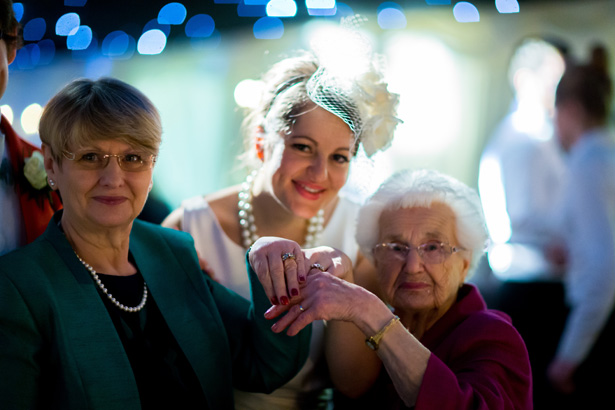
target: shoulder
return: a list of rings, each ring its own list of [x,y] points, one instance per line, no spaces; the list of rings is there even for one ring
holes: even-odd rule
[[[171,246],[183,246],[190,245],[193,241],[192,237],[188,233],[174,229],[172,229],[141,220],[135,220],[133,226],[131,236],[134,236],[137,241],[154,241],[157,239],[165,241]]]

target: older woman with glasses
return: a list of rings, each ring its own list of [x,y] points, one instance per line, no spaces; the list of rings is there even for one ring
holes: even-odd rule
[[[53,97],[45,108],[39,127],[49,185],[61,194],[65,208],[55,214],[43,235],[32,244],[0,257],[0,409],[142,409],[165,408],[194,409],[234,409],[232,387],[268,393],[290,380],[302,366],[309,349],[310,329],[295,338],[273,333],[263,315],[270,303],[255,275],[251,272],[252,297],[251,302],[218,284],[202,273],[190,235],[137,220],[152,186],[153,171],[161,139],[161,124],[157,110],[141,92],[115,79],[75,80]],[[270,283],[273,279],[265,275],[263,279]]]
[[[271,319],[287,309],[287,314],[274,325],[275,331],[293,335],[313,320],[326,319],[330,328],[327,350],[333,380],[340,393],[353,397],[361,397],[360,408],[465,409],[532,409],[530,364],[524,342],[505,314],[488,309],[477,288],[465,282],[474,270],[483,253],[487,237],[481,205],[476,192],[457,180],[434,171],[403,171],[388,179],[362,208],[359,214],[357,239],[363,251],[376,265],[382,299],[362,288],[338,278],[340,271],[352,269],[344,254],[331,249],[310,250],[295,258],[292,268],[306,278],[296,305],[290,307],[274,306],[265,315]],[[257,274],[265,276],[266,268],[277,269],[266,262],[279,253],[290,252],[297,255],[301,251],[293,242],[268,238],[257,242],[251,250],[249,259]]]

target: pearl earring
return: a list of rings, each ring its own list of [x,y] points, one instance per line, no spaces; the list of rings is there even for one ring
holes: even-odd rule
[[[48,181],[49,185],[52,189],[55,187],[56,183],[53,179],[49,179]]]

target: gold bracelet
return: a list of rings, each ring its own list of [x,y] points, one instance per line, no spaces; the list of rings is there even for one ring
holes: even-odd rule
[[[375,351],[378,350],[380,341],[383,337],[386,331],[394,324],[400,321],[399,317],[395,315],[377,334],[366,339],[365,342],[368,347]]]

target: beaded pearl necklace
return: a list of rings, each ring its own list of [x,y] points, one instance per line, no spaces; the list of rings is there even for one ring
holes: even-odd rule
[[[137,312],[143,309],[146,303],[148,295],[147,284],[144,282],[143,296],[141,301],[138,306],[133,307],[129,307],[122,304],[108,291],[92,266],[87,263],[75,252],[76,255],[79,260],[90,273],[95,282],[111,302],[119,308],[124,311],[132,313]]]
[[[246,181],[242,183],[242,189],[238,194],[239,222],[242,229],[242,238],[243,244],[246,249],[250,247],[259,237],[256,232],[257,228],[254,221],[254,217],[252,211],[252,189],[257,171],[254,171],[246,177]],[[308,231],[304,241],[304,247],[309,248],[315,247],[322,233],[324,224],[324,210],[320,209],[315,216],[309,219],[308,227]]]

